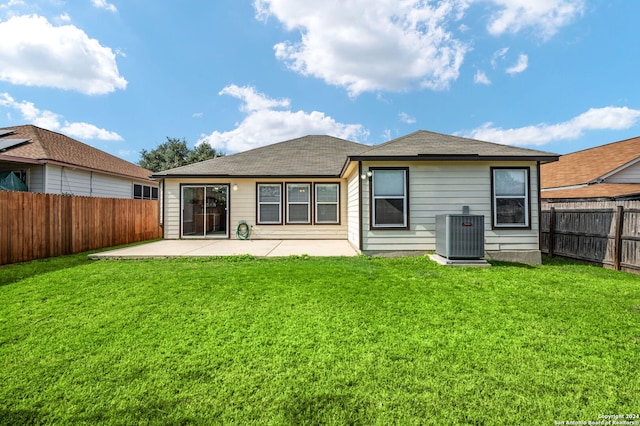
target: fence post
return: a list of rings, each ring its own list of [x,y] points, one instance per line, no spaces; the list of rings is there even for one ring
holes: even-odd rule
[[[550,210],[549,226],[548,245],[548,256],[553,258],[554,254],[554,242],[555,238],[556,216],[556,212],[555,207],[551,207]]]
[[[618,271],[621,270],[622,250],[622,238],[624,219],[624,207],[621,205],[617,206],[616,219],[616,224],[614,242],[614,269]]]

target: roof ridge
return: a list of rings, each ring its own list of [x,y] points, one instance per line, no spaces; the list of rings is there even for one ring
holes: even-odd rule
[[[147,179],[153,172],[136,164],[57,131],[47,129],[31,124],[10,127],[10,128],[28,136],[37,148],[38,153],[25,154],[29,158],[53,161],[71,166],[86,168],[105,173],[139,179],[143,178]]]
[[[638,141],[636,142],[640,142],[640,136],[637,136],[629,138],[618,141],[610,142],[604,144],[591,147],[565,154],[563,155],[566,156],[576,154],[598,149],[607,148],[613,145],[619,144],[636,140]],[[637,155],[640,156],[640,153]]]

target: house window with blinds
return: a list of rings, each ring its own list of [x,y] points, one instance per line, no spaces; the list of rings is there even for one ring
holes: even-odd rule
[[[317,183],[315,186],[315,223],[320,224],[337,224],[340,222],[339,213],[339,183]]]
[[[372,173],[371,182],[371,229],[409,229],[409,221],[408,168],[394,168],[392,169],[369,169]]]
[[[311,220],[311,203],[310,184],[306,183],[289,183],[286,185],[287,191],[286,222],[288,224],[309,224]]]
[[[529,168],[492,168],[492,224],[494,228],[530,228],[530,189]]]
[[[282,224],[282,219],[281,215],[282,211],[282,184],[257,184],[257,203],[258,207],[257,212],[257,224]]]

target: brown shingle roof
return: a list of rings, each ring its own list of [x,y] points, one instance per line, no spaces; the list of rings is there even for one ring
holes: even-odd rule
[[[334,177],[340,176],[341,170],[349,155],[357,154],[370,147],[369,146],[330,136],[306,136],[300,138],[273,144],[243,152],[213,159],[160,172],[153,175],[158,177],[173,176],[299,176],[317,177],[321,176]]]
[[[421,130],[376,146],[356,156],[360,158],[385,157],[454,157],[470,159],[483,157],[494,159],[503,159],[523,158],[544,161],[554,161],[558,158],[557,154],[500,144]]]
[[[29,139],[29,142],[12,147],[0,153],[0,160],[12,161],[12,157],[33,160],[40,162],[55,162],[68,165],[136,179],[148,180],[152,172],[134,164],[61,134],[31,125],[25,125],[4,128],[0,128],[0,133],[4,130],[13,130],[14,132],[0,137],[0,141],[10,139]]]
[[[634,161],[640,156],[640,137],[634,138],[608,144],[568,154],[561,156],[558,162],[541,165],[541,185],[543,189],[591,183],[605,176],[609,173]]]
[[[631,196],[635,195],[640,196],[640,184],[611,184],[601,183],[578,188],[553,190],[541,190],[541,198],[546,199],[583,199],[590,198],[613,199],[624,196]]]

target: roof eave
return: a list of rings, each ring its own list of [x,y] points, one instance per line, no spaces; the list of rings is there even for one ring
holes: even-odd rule
[[[464,154],[460,155],[454,154],[425,154],[423,155],[399,156],[362,156],[358,155],[349,157],[349,161],[531,161],[550,162],[557,161],[560,156],[554,155],[520,156],[483,155],[473,154]]]
[[[296,174],[274,175],[243,175],[221,174],[154,174],[150,176],[153,179],[165,179],[169,178],[174,179],[250,179],[325,179],[331,179],[340,178],[340,174],[322,175]]]

